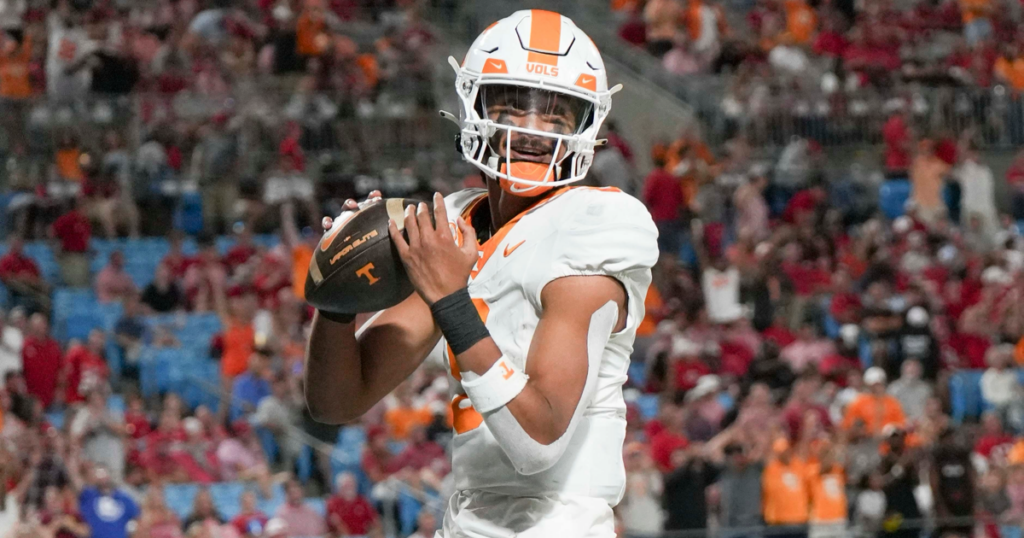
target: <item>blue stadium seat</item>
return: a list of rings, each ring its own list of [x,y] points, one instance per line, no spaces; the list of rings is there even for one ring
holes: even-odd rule
[[[657,416],[659,408],[659,400],[657,395],[651,394],[642,394],[637,400],[637,404],[640,411],[641,415],[644,420],[649,420]]]
[[[217,411],[220,400],[219,391],[220,366],[218,362],[206,359],[200,359],[189,366],[187,381],[182,390],[181,395],[186,405],[193,409],[201,405],[205,405],[212,411]]]
[[[245,489],[243,484],[236,482],[227,482],[214,484],[210,486],[210,491],[213,502],[220,514],[227,520],[233,519],[240,512],[240,498]]]
[[[68,288],[59,288],[54,291],[52,302],[54,313],[54,320],[60,320],[61,316],[73,312],[89,311],[98,304],[95,296],[92,290]]]
[[[643,363],[638,361],[634,361],[630,363],[628,370],[628,378],[632,385],[636,387],[643,387],[646,382],[646,365]]]
[[[24,254],[35,261],[45,279],[51,282],[60,282],[60,276],[59,266],[49,244],[44,241],[35,241],[24,244]]]
[[[72,339],[77,339],[83,342],[87,339],[89,334],[95,328],[104,329],[101,318],[94,312],[91,313],[75,313],[70,315],[66,320],[64,324],[64,329],[61,334],[61,340],[65,342]]]
[[[112,394],[107,399],[107,409],[112,413],[123,416],[125,412],[126,408],[124,397],[120,394]]]
[[[309,481],[312,475],[313,467],[313,451],[311,447],[307,445],[304,445],[297,459],[296,466],[296,471],[297,477],[301,483],[305,484]]]
[[[45,418],[46,422],[50,424],[54,428],[58,430],[64,429],[63,428],[65,420],[65,414],[62,412],[52,412],[45,414]]]
[[[956,423],[960,423],[969,418],[977,418],[980,414],[982,406],[982,401],[980,387],[981,370],[964,370],[956,373],[951,377],[949,382],[951,417]]]
[[[0,308],[7,309],[10,305],[10,298],[9,293],[5,286],[0,282]]]
[[[173,217],[173,228],[183,231],[188,234],[193,235],[197,234],[202,230],[203,224],[203,203],[201,195],[197,192],[185,192],[182,195],[177,209]]]
[[[270,463],[276,460],[279,450],[276,440],[272,432],[266,428],[258,427],[255,430],[265,456]]]
[[[262,498],[257,494],[257,509],[272,518],[279,508],[285,501],[285,495],[284,486],[279,483],[272,486],[271,496],[268,498]]]
[[[909,199],[911,191],[911,185],[908,179],[895,179],[884,182],[879,190],[879,202],[882,212],[890,219],[895,219],[904,214],[906,201]]]
[[[191,353],[181,349],[166,348],[162,349],[145,348],[141,354],[139,363],[140,371],[140,387],[144,396],[148,397],[169,391],[182,392],[190,371],[196,367],[199,362]]]
[[[326,503],[325,499],[321,498],[307,498],[305,501],[306,506],[312,509],[322,516],[326,516]]]
[[[196,484],[170,484],[164,486],[164,495],[167,506],[173,510],[179,518],[184,519],[188,517],[191,513],[194,499],[198,492],[200,486]]]

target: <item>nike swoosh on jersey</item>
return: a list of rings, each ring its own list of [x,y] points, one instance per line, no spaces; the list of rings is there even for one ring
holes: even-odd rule
[[[510,247],[510,245],[506,245],[503,252],[505,257],[509,256],[517,249],[526,242],[523,240],[518,243]]]

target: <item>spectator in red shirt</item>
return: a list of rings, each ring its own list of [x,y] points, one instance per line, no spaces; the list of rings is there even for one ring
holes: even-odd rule
[[[842,57],[848,45],[848,41],[844,36],[841,30],[839,21],[834,17],[823,17],[823,26],[822,30],[816,37],[813,44],[813,50],[816,55],[833,58],[838,58]]]
[[[685,202],[681,182],[664,168],[665,162],[663,152],[655,151],[652,157],[654,164],[654,169],[645,179],[642,196],[643,201],[647,207],[659,231],[658,243],[660,251],[664,253],[675,253],[679,252],[680,236],[682,230],[681,215]]]
[[[105,384],[109,378],[109,369],[104,358],[104,352],[106,337],[102,329],[93,329],[90,333],[86,344],[78,344],[69,349],[64,359],[65,377],[67,381],[65,402],[69,404],[83,402],[88,392]]]
[[[396,472],[400,470],[397,465],[397,459],[390,451],[388,447],[388,441],[385,429],[379,426],[369,428],[367,432],[367,445],[361,458],[361,467],[372,482],[377,483],[389,477]]]
[[[672,453],[680,449],[684,449],[690,444],[683,434],[685,415],[683,408],[673,404],[666,404],[662,417],[662,429],[650,438],[651,456],[662,472],[668,472],[673,468],[671,460]]]
[[[249,261],[249,259],[257,254],[257,248],[253,241],[252,234],[248,227],[242,224],[236,224],[236,237],[237,243],[228,250],[223,259],[223,263],[228,270],[229,275],[234,273],[239,267]]]
[[[428,439],[426,434],[427,430],[425,426],[414,426],[410,432],[409,441],[405,448],[397,457],[397,466],[403,469],[421,470],[430,466],[437,460],[445,461],[447,466],[445,449],[439,444]]]
[[[788,430],[791,440],[795,441],[801,439],[801,431],[805,421],[805,417],[809,412],[817,415],[818,423],[827,429],[831,428],[828,410],[814,402],[813,398],[820,385],[820,381],[816,374],[812,375],[805,375],[798,379],[793,386],[790,398],[783,410],[783,420]]]
[[[95,289],[97,298],[101,303],[120,301],[129,296],[135,296],[138,291],[134,282],[124,269],[124,254],[119,251],[115,251],[110,254],[108,264],[99,273],[96,278]]]
[[[23,252],[24,242],[20,236],[12,236],[8,244],[8,252],[0,258],[0,282],[10,291],[12,302],[16,305],[20,304],[32,311],[43,310],[49,310],[49,286],[45,281],[37,264]]]
[[[343,471],[336,479],[337,493],[327,501],[327,522],[329,531],[334,535],[346,536],[351,535],[368,535],[376,531],[379,526],[379,521],[376,511],[366,498],[358,494],[356,477],[351,473]]]
[[[185,255],[182,248],[184,237],[182,233],[178,231],[173,231],[168,238],[170,248],[168,252],[160,263],[165,266],[170,270],[172,278],[178,281],[183,279],[189,266],[197,261],[193,258]]]
[[[127,400],[127,407],[124,418],[128,435],[134,439],[140,439],[146,437],[152,430],[149,418],[145,410],[143,401],[140,396],[136,394],[131,394]]]
[[[1015,442],[1013,437],[1005,432],[997,412],[990,411],[983,414],[981,422],[982,432],[974,447],[974,452],[988,460],[992,464],[999,466],[1006,465],[1008,454]]]
[[[263,533],[263,529],[266,525],[268,521],[268,517],[257,509],[257,500],[254,492],[250,491],[244,491],[240,498],[240,504],[241,508],[238,515],[231,520],[231,524],[242,537],[260,537]]]
[[[905,112],[901,109],[893,113],[883,126],[882,134],[885,145],[885,169],[888,178],[907,178],[911,157],[911,133],[906,121]]]
[[[91,225],[88,218],[81,210],[81,198],[74,198],[70,210],[56,220],[52,226],[51,236],[57,239],[59,245],[58,260],[60,267],[62,280],[64,285],[78,288],[88,287],[90,278],[90,262],[87,254],[91,235]]]
[[[1011,189],[1012,197],[1012,212],[1014,220],[1020,220],[1024,219],[1024,149],[1020,149],[1006,174],[1006,180]]]
[[[40,313],[32,314],[29,323],[29,330],[22,349],[23,369],[24,378],[28,393],[40,401],[44,409],[64,399],[64,384],[61,347],[49,334],[49,327],[47,317]]]

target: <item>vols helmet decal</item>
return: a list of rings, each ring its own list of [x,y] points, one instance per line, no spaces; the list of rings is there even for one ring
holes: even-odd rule
[[[540,10],[521,10],[489,26],[473,43],[461,64],[452,57],[449,61],[456,73],[455,85],[460,104],[460,117],[442,111],[442,115],[460,126],[459,150],[467,161],[498,182],[505,191],[518,196],[536,196],[552,188],[582,180],[591,166],[599,129],[611,111],[611,97],[622,85],[609,88],[603,61],[592,40],[569,19],[557,13]]]

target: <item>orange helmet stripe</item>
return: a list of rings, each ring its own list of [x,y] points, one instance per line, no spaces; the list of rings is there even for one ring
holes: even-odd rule
[[[528,55],[528,62],[539,63],[550,65],[557,65],[561,38],[561,15],[550,11],[533,9],[531,13],[531,20],[530,37],[528,46],[531,50]]]

